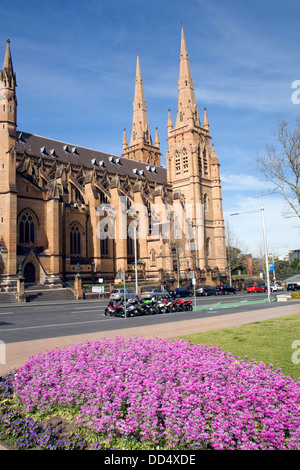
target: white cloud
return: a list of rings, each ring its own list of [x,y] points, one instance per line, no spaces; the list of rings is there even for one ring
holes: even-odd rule
[[[223,191],[227,191],[231,190],[238,191],[255,191],[260,190],[261,192],[270,191],[274,188],[272,184],[260,179],[255,176],[248,174],[223,174],[222,177],[222,185]]]

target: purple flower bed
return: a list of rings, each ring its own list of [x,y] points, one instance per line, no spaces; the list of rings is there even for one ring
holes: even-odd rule
[[[119,338],[84,343],[63,349],[56,349],[30,358],[17,372],[14,382],[15,392],[18,399],[28,411],[57,409],[61,406],[73,410],[76,424],[91,429],[111,440],[123,437],[153,448],[202,449],[281,449],[300,450],[300,381],[295,381],[262,363],[237,359],[217,347],[196,345],[179,340],[168,341],[156,338],[134,338],[129,339]]]

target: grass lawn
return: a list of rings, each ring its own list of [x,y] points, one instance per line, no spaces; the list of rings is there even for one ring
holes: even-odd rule
[[[300,378],[300,314],[272,320],[267,320],[237,327],[198,333],[179,337],[186,340],[190,339],[194,344],[210,344],[214,346],[220,346],[223,350],[243,359],[245,356],[258,362],[264,362],[266,365],[273,364],[275,369],[280,368],[284,374],[295,379]],[[299,341],[298,347],[292,348],[294,341]],[[295,358],[298,364],[294,364],[292,358],[293,353]]]

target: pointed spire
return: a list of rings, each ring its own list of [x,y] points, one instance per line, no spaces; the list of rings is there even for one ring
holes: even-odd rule
[[[149,128],[147,113],[147,108],[146,101],[144,96],[144,92],[141,72],[140,65],[139,55],[137,55],[136,73],[135,88],[134,100],[133,105],[133,121],[132,132],[130,142],[130,146],[138,142],[141,138],[144,142],[145,138],[150,144],[151,138]]]
[[[10,46],[10,41],[11,40],[7,39],[7,44],[5,56],[3,66],[3,73],[4,71],[9,75],[13,75],[13,68],[11,55]]]
[[[123,138],[123,143],[122,141],[123,146],[123,150],[127,147],[128,143],[127,145],[126,129],[124,127]]]
[[[219,160],[216,153],[215,149],[214,144],[212,144],[211,159],[211,164],[213,164],[220,165]]]
[[[180,61],[180,70],[178,84],[178,109],[176,123],[175,127],[177,128],[188,125],[190,122],[190,125],[200,125],[199,117],[197,107],[195,96],[194,89],[193,81],[191,73],[188,55],[184,33],[183,26],[181,29],[181,38]]]
[[[204,117],[203,128],[209,131],[209,123],[207,115],[207,111],[205,107],[204,109]]]
[[[156,127],[155,143],[155,146],[159,148],[160,148],[160,142],[158,132],[158,128]]]
[[[172,129],[173,131],[173,124],[171,114],[170,108],[168,111],[168,121],[167,125],[168,131],[169,133]]]

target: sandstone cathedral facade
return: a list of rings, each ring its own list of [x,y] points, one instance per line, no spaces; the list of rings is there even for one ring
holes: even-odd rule
[[[166,120],[168,148],[165,168],[161,166],[160,142],[157,130],[153,141],[150,133],[139,56],[137,58],[132,127],[130,137],[124,129],[122,155],[116,156],[43,137],[17,129],[17,110],[16,77],[13,67],[9,39],[7,43],[3,67],[0,77],[0,291],[14,289],[17,277],[21,272],[27,283],[59,285],[65,280],[74,278],[77,272],[87,279],[102,278],[113,283],[120,271],[125,271],[127,277],[143,279],[169,286],[183,284],[189,279],[189,272],[194,271],[198,284],[219,282],[219,274],[226,274],[226,254],[219,160],[211,140],[208,117],[205,108],[202,122],[197,106],[183,28],[181,38],[177,116],[173,123],[170,110]]]

